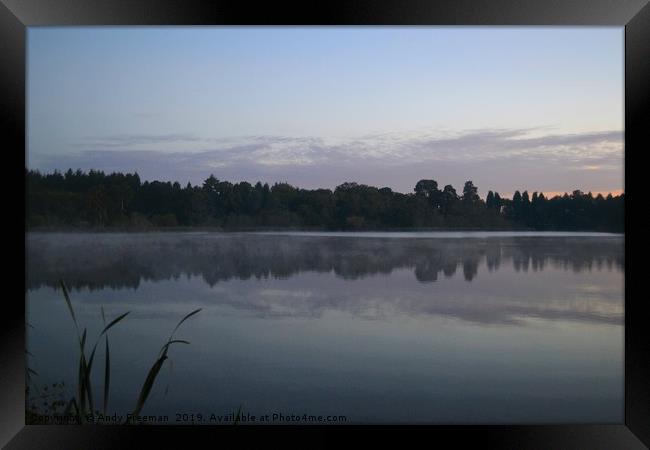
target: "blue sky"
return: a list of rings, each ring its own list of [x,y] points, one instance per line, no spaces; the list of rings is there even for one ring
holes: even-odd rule
[[[561,27],[119,27],[68,28],[34,27],[28,29],[28,167],[47,171],[71,168],[136,171],[144,178],[199,183],[211,174],[230,181],[285,181],[307,188],[332,188],[345,181],[356,181],[408,192],[421,177],[462,188],[463,181],[472,179],[483,196],[488,188],[507,194],[519,190],[553,192],[574,190],[617,191],[623,189],[623,28]]]

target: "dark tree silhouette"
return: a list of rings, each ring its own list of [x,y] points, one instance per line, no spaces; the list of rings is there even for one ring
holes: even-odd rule
[[[412,194],[403,194],[386,187],[378,188],[352,182],[343,183],[334,189],[303,190],[286,183],[265,184],[245,182],[231,183],[210,175],[199,187],[188,183],[183,188],[179,182],[141,181],[139,174],[105,173],[93,170],[86,173],[70,169],[63,174],[57,171],[47,174],[26,170],[26,222],[28,228],[62,228],[114,227],[128,229],[143,229],[155,227],[217,227],[225,229],[286,228],[344,230],[433,228],[438,229],[511,229],[624,231],[624,195],[602,197],[578,190],[548,199],[541,193],[534,192],[531,200],[527,191],[516,191],[511,199],[502,198],[497,192],[489,191],[484,202],[478,194],[478,189],[471,180],[465,183],[461,197],[450,183],[440,190],[435,179],[425,179],[417,182]]]
[[[478,189],[474,186],[472,181],[466,181],[463,190],[463,194],[462,199],[464,203],[470,204],[474,204],[480,201],[478,194]]]
[[[435,210],[439,210],[441,205],[441,192],[438,188],[438,183],[434,180],[423,180],[418,181],[414,189],[416,195],[421,196],[427,199],[431,205]]]
[[[459,200],[459,198],[455,190],[452,185],[446,185],[443,190],[441,197],[441,205],[444,216],[447,216],[451,214]]]

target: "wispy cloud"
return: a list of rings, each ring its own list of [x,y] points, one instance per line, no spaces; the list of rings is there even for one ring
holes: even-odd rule
[[[163,144],[168,143],[183,143],[200,141],[201,139],[195,136],[187,134],[116,134],[113,135],[89,137],[85,138],[73,144],[78,147],[99,149],[106,148],[114,148],[127,149],[134,146]]]
[[[349,178],[377,185],[393,185],[397,189],[410,189],[413,180],[422,175],[423,167],[433,176],[445,175],[475,177],[480,174],[491,174],[496,180],[507,176],[513,181],[534,179],[536,173],[552,180],[556,171],[595,173],[605,171],[622,173],[623,157],[623,133],[619,131],[561,134],[540,134],[541,129],[488,129],[451,133],[387,133],[347,139],[326,139],[317,137],[253,136],[224,139],[207,139],[185,134],[145,135],[117,135],[91,139],[78,143],[83,150],[61,155],[38,156],[33,167],[45,170],[75,168],[115,171],[137,171],[146,178],[178,179],[198,182],[213,172],[222,178],[234,180],[247,179],[251,180],[288,181],[307,187],[331,187]],[[394,181],[403,178],[403,187]],[[521,178],[522,172],[528,171],[527,177]]]

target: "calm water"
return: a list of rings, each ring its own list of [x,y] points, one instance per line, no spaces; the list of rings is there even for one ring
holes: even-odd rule
[[[63,381],[71,387],[76,378],[78,342],[57,281],[66,280],[79,321],[96,337],[101,325],[100,305],[111,318],[130,310],[130,315],[110,331],[112,370],[110,408],[122,412],[132,409],[147,371],[178,320],[192,309],[204,308],[182,326],[176,336],[192,343],[171,348],[171,363],[163,369],[143,414],[168,414],[173,424],[175,413],[224,415],[239,408],[252,415],[346,415],[348,422],[489,423],[623,422],[624,240],[623,235],[555,233],[263,233],[31,234],[27,236],[27,292],[28,348],[34,355],[30,362],[42,384]],[[99,350],[94,386],[97,400],[102,397],[103,342]]]

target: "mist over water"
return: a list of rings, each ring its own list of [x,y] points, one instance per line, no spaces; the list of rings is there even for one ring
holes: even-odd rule
[[[57,283],[60,278],[69,286],[76,311],[92,332],[99,332],[101,305],[111,318],[130,309],[131,315],[111,331],[111,355],[115,369],[114,408],[129,409],[156,353],[177,321],[187,312],[200,307],[204,310],[185,325],[178,337],[192,342],[172,352],[174,370],[163,374],[144,413],[172,414],[181,410],[221,413],[240,407],[257,415],[277,409],[296,413],[344,414],[353,422],[480,423],[623,422],[623,322],[624,236],[588,233],[193,233],[28,233],[27,238],[27,318],[34,327],[28,334],[28,346],[42,379],[75,381],[74,330]],[[93,384],[101,389],[101,377]]]

